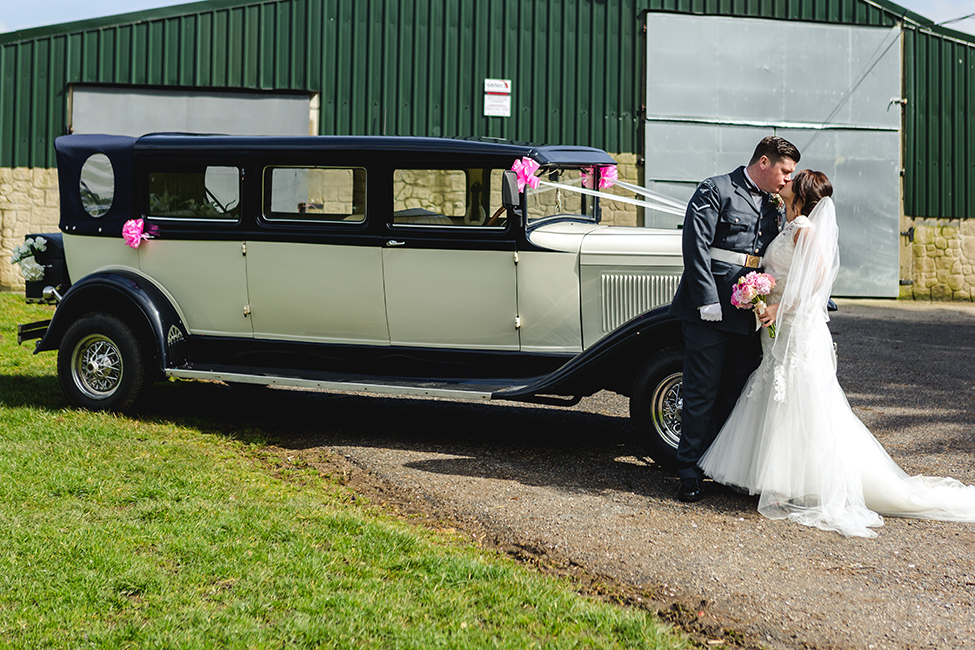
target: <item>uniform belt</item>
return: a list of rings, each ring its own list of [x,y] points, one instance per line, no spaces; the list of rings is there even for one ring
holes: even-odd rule
[[[749,255],[749,254],[726,250],[714,247],[709,248],[712,259],[749,268],[760,268],[763,264],[763,258],[759,256]]]

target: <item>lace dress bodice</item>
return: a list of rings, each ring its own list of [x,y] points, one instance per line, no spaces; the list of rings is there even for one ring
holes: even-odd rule
[[[768,305],[780,302],[790,270],[795,249],[795,237],[798,229],[808,227],[810,223],[808,217],[799,214],[796,218],[787,223],[783,229],[769,245],[766,250],[764,258],[765,271],[775,277],[776,283],[767,301]]]

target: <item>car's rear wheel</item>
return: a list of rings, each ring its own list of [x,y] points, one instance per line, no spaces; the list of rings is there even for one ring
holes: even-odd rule
[[[92,410],[124,411],[132,408],[147,386],[143,349],[138,338],[126,323],[112,314],[92,313],[81,318],[70,327],[62,340],[58,355],[58,375],[63,390],[69,402],[74,406]]]
[[[683,349],[672,347],[659,351],[642,367],[635,380],[630,400],[630,416],[636,430],[638,444],[655,462],[669,469],[676,465],[676,454],[681,434],[683,361]]]

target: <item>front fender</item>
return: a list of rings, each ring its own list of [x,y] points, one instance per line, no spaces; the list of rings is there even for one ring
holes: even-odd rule
[[[655,352],[668,347],[683,347],[683,339],[680,319],[669,315],[669,305],[665,305],[635,317],[601,339],[555,371],[525,386],[496,392],[492,398],[515,400],[527,399],[542,394],[589,394],[603,388],[615,389],[629,388],[639,368]]]
[[[35,353],[58,349],[65,332],[78,318],[89,312],[98,311],[119,315],[129,321],[131,325],[152,336],[161,370],[186,364],[187,358],[186,338],[188,333],[176,310],[167,297],[154,285],[146,279],[130,271],[119,270],[97,273],[87,276],[71,286],[59,304],[45,334],[35,347]]]

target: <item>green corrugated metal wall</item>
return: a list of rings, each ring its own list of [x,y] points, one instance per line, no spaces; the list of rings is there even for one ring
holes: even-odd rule
[[[904,153],[905,179],[904,198],[906,215],[918,217],[975,217],[975,45],[924,30],[905,29],[904,93],[908,100],[905,112],[905,134]]]
[[[34,30],[18,42],[0,37],[0,166],[53,166],[52,138],[64,132],[66,121],[66,83],[87,83],[174,87],[321,91],[321,134],[478,135],[537,141],[597,144],[614,151],[635,151],[639,117],[639,24],[633,1],[611,2],[572,0],[550,2],[447,0],[278,0],[246,4],[217,1],[184,7],[178,16],[169,9],[136,14],[131,22],[88,21],[80,24]],[[513,78],[514,113],[507,119],[483,117],[483,78]]]
[[[917,26],[928,22],[884,0],[288,0],[213,0],[206,2],[0,35],[0,166],[54,167],[52,139],[66,130],[68,83],[321,92],[320,133],[467,136],[490,136],[542,142],[588,144],[616,152],[637,152],[640,146],[643,63],[643,10],[839,23],[890,27],[906,12],[905,48],[906,138],[906,212],[913,216],[975,216],[975,46],[969,37],[942,29],[938,35]],[[482,117],[483,79],[487,77],[513,79],[512,118]]]

